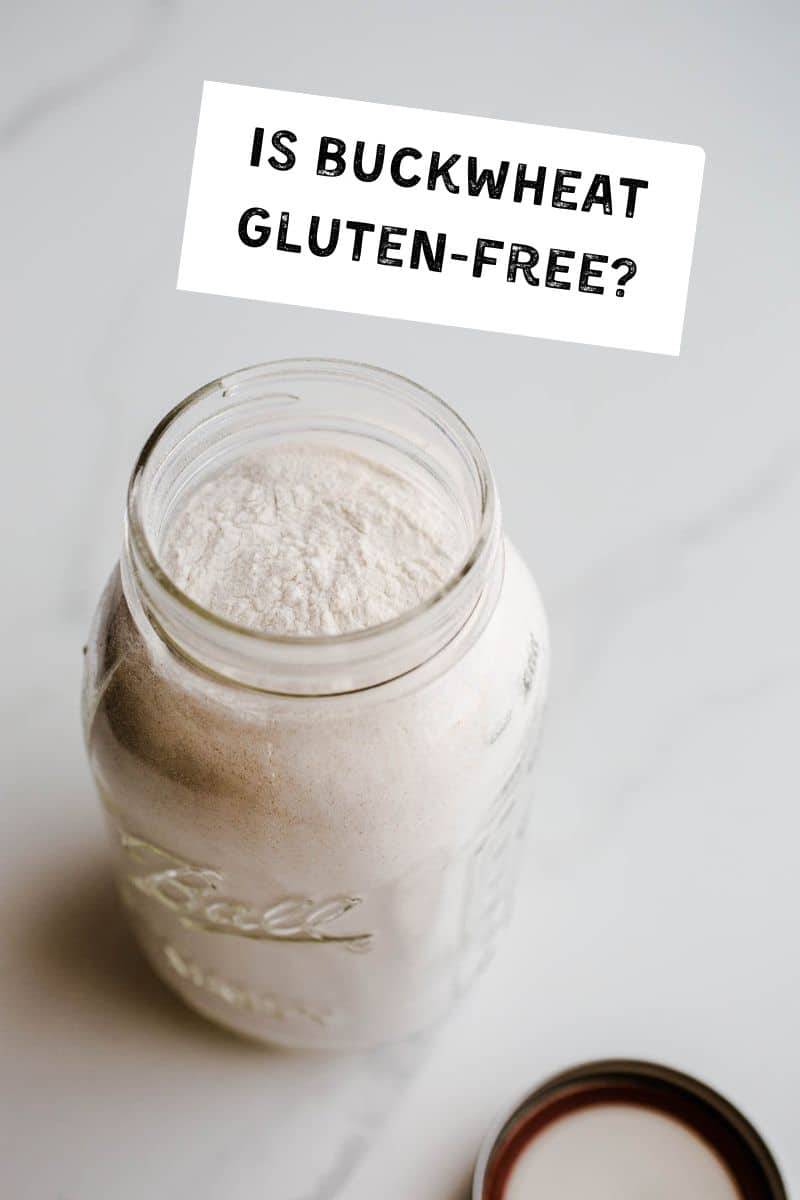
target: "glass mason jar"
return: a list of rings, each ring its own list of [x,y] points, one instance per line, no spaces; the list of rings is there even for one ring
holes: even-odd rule
[[[169,413],[148,439],[131,478],[122,556],[98,605],[86,658],[82,712],[90,761],[108,821],[119,890],[142,948],[158,974],[194,1008],[245,1035],[284,1045],[327,1048],[360,1047],[405,1036],[440,1019],[488,961],[511,904],[519,845],[529,800],[527,778],[537,740],[547,681],[548,645],[545,615],[532,577],[504,535],[491,471],[472,433],[449,407],[424,389],[388,371],[339,361],[298,359],[242,370],[203,387]],[[335,636],[271,636],[231,624],[203,609],[177,588],[158,563],[162,533],[189,490],[240,455],[276,441],[299,440],[347,447],[394,469],[450,506],[467,531],[471,551],[452,577],[424,604],[378,627]]]

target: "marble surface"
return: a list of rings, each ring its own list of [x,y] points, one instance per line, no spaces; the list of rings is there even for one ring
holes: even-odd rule
[[[534,4],[231,4],[39,0],[6,8],[2,17],[3,280],[5,297],[3,485],[3,828],[2,1192],[19,1200],[213,1200],[265,1196],[291,1200],[463,1200],[480,1138],[497,1112],[551,1071],[590,1057],[651,1056],[702,1076],[744,1108],[777,1151],[790,1184],[800,1184],[798,808],[800,417],[796,396],[798,159],[790,141],[799,33],[791,4]],[[83,756],[77,711],[82,644],[98,592],[118,549],[126,476],[151,424],[181,396],[227,368],[303,352],[370,360],[416,377],[459,406],[485,445],[497,474],[509,530],[536,571],[554,627],[554,683],[517,910],[497,961],[445,1028],[415,1042],[345,1059],[261,1051],[209,1027],[180,1006],[138,959],[113,898],[98,812]],[[175,277],[200,89],[203,77],[699,143],[708,153],[683,355],[671,359],[176,293]]]

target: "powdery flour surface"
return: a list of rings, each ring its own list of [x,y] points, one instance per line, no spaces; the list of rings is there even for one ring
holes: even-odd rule
[[[162,564],[174,582],[197,603],[231,622],[263,632],[296,635],[333,635],[369,628],[400,615],[428,598],[450,576],[467,551],[466,532],[434,498],[392,470],[352,452],[331,447],[286,444],[243,457],[197,487],[168,528],[161,551]]]

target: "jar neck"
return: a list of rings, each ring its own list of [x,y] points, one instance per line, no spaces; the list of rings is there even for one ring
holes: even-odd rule
[[[201,670],[227,682],[269,693],[320,696],[361,691],[407,674],[441,653],[467,625],[487,621],[496,600],[498,575],[502,572],[500,513],[493,480],[481,448],[465,423],[442,401],[411,381],[377,368],[334,360],[287,360],[239,371],[201,388],[171,412],[149,437],[134,470],[129,490],[125,538],[121,564],[123,585],[132,615],[146,636],[155,633],[171,651]],[[422,604],[392,620],[369,629],[332,636],[275,636],[232,624],[201,607],[179,589],[160,564],[160,549],[166,527],[193,488],[242,454],[291,439],[343,445],[394,468],[451,507],[465,529],[469,551],[443,585]]]

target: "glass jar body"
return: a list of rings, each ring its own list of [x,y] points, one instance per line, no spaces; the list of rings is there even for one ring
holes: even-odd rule
[[[548,643],[544,612],[533,580],[514,548],[504,541],[485,589],[492,608],[486,619],[470,618],[452,641],[426,662],[396,679],[347,694],[312,696],[270,694],[213,677],[174,652],[142,619],[116,570],[98,607],[85,663],[84,724],[91,765],[108,818],[118,885],[137,937],[154,968],[193,1008],[244,1034],[274,1043],[331,1049],[365,1046],[406,1036],[439,1020],[489,960],[512,899],[520,840],[530,797],[527,778],[536,745],[547,683]]]

